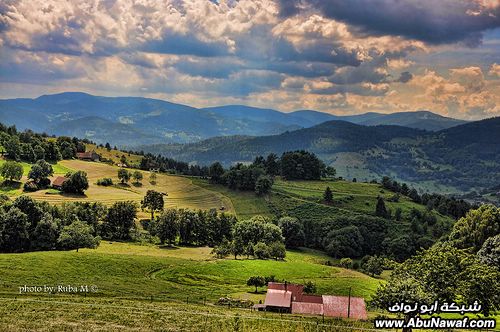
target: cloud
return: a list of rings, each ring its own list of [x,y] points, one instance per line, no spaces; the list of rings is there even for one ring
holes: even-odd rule
[[[383,0],[368,1],[364,0],[280,0],[281,15],[285,17],[296,14],[301,11],[300,7],[310,10],[317,10],[323,15],[358,27],[363,33],[402,36],[407,38],[420,40],[432,44],[463,42],[470,46],[476,46],[480,43],[483,31],[500,27],[500,3],[492,1],[442,0],[438,1],[430,0],[409,0],[405,1]]]
[[[221,1],[191,0],[117,0],[95,1],[57,0],[5,0],[0,2],[0,94],[5,97],[35,96],[39,93],[79,90],[102,95],[141,95],[201,106],[239,103],[285,110],[310,109],[347,114],[368,111],[388,112],[427,109],[451,116],[474,117],[499,114],[500,66],[495,63],[500,37],[498,26],[498,5],[496,1],[466,0],[420,1],[375,0],[371,1],[310,0],[290,1],[259,0]],[[484,44],[478,44],[485,30]],[[472,50],[465,45],[480,45]]]
[[[407,72],[402,72],[399,77],[399,78],[395,80],[395,82],[406,83],[410,81],[413,77],[413,76],[410,72],[406,71]]]
[[[493,76],[500,77],[500,65],[495,63],[493,64],[492,64],[490,69],[488,73],[489,75]]]

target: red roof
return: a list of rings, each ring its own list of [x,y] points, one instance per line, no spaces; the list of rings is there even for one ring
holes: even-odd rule
[[[265,304],[266,306],[277,307],[290,308],[291,306],[291,301],[292,293],[289,291],[280,290],[272,289],[268,289],[267,292],[264,305]]]
[[[265,301],[265,306],[287,308],[291,308],[292,313],[297,314],[302,314],[323,315],[331,317],[343,317],[347,318],[349,310],[349,317],[355,319],[367,319],[367,315],[365,302],[363,298],[355,297],[351,297],[349,303],[349,297],[345,296],[315,295],[303,294],[304,285],[272,282],[268,284],[268,289]]]
[[[298,302],[293,302],[292,305],[292,313],[295,314],[306,314],[319,315],[323,315],[323,304],[321,303]]]
[[[68,178],[59,176],[52,182],[53,187],[54,186],[62,186],[64,182],[68,180]]]
[[[349,297],[345,296],[337,296],[323,295],[323,311],[325,316],[336,317],[342,317],[347,318],[348,314],[349,301]],[[365,302],[363,298],[355,297],[350,297],[350,318],[359,319],[367,319],[367,315]]]
[[[268,284],[268,290],[271,289],[276,290],[280,290],[284,291],[285,289],[290,292],[292,293],[292,297],[293,301],[300,301],[303,295],[303,290],[304,286],[303,285],[287,283],[287,284],[284,283],[270,282]]]

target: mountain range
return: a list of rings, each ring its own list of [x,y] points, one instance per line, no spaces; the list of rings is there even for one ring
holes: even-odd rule
[[[272,153],[280,154],[286,151],[297,150],[307,150],[315,153],[328,165],[334,166],[340,175],[351,179],[356,178],[363,180],[378,179],[385,175],[414,184],[421,188],[443,192],[461,192],[489,188],[500,183],[500,118],[493,118],[464,124],[434,132],[419,129],[389,125],[367,126],[337,120],[325,122],[315,126],[275,135],[258,137],[238,136],[212,138],[200,142],[188,144],[165,144],[145,146],[139,148],[146,152],[157,153],[180,160],[201,164],[209,164],[218,160],[228,166],[237,162],[250,162],[257,156]]]
[[[385,125],[397,125],[431,131],[445,129],[465,123],[465,121],[444,117],[428,111],[406,112],[389,114],[371,113],[348,116],[340,116],[309,110],[302,110],[289,113],[285,113],[274,110],[240,105],[230,105],[206,108],[197,108],[156,99],[137,97],[109,97],[95,96],[79,92],[66,92],[52,95],[44,95],[34,99],[24,98],[0,100],[0,122],[10,125],[15,125],[20,129],[26,129],[58,135],[73,136],[90,139],[97,143],[109,142],[115,145],[131,147],[139,145],[166,143],[191,143],[214,137],[238,135],[253,136],[267,136],[312,127],[326,121],[341,120],[368,126]]]

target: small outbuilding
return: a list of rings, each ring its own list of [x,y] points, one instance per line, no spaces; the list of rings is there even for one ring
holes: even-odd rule
[[[60,176],[58,176],[52,183],[52,188],[59,190],[61,190],[63,185],[68,179],[68,178]]]
[[[100,155],[98,154],[93,150],[94,151],[86,152],[81,152],[76,154],[77,158],[81,160],[90,161],[99,161],[100,159]]]

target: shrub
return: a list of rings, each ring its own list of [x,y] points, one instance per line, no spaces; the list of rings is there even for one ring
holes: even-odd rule
[[[317,290],[316,286],[313,282],[309,281],[307,281],[304,285],[304,292],[308,294],[313,294],[317,292]]]
[[[39,189],[37,184],[33,181],[29,181],[24,184],[23,188],[25,192],[33,192],[38,190]]]
[[[340,261],[339,265],[344,268],[348,269],[352,268],[353,263],[352,259],[348,258],[342,258]]]
[[[254,257],[255,257],[258,259],[266,259],[270,257],[269,247],[264,243],[263,242],[259,242],[253,246]]]
[[[97,185],[104,186],[109,186],[113,185],[113,182],[111,178],[101,178],[103,179],[98,179],[97,181]]]

